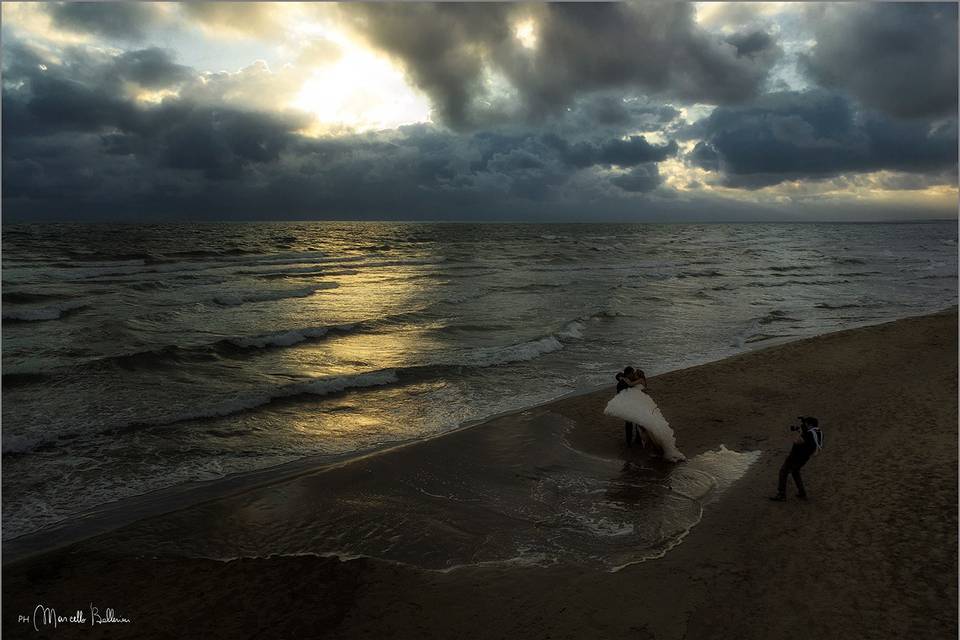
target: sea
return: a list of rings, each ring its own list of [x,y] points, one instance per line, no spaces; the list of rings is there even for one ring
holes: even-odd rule
[[[613,383],[616,372],[629,364],[653,375],[804,337],[934,312],[958,304],[957,222],[909,224],[467,224],[318,222],[166,224],[41,224],[2,226],[2,536],[5,541],[77,520],[118,501],[253,473],[303,460],[341,462],[382,448],[430,438],[474,421]]]

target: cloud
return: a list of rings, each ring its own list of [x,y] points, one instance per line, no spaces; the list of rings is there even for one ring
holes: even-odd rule
[[[156,8],[149,3],[139,2],[60,2],[49,5],[49,14],[54,25],[65,30],[88,33],[113,38],[132,41],[142,40],[145,36],[145,26],[150,24],[157,16]]]
[[[97,134],[104,156],[134,156],[146,172],[152,167],[197,170],[212,180],[237,175],[245,165],[275,161],[282,150],[294,140],[294,131],[306,125],[305,119],[283,114],[268,113],[181,98],[169,98],[156,105],[143,105],[117,90],[119,80],[135,81],[147,87],[166,86],[197,74],[186,67],[173,64],[162,51],[150,49],[94,58],[75,48],[60,64],[36,57],[21,47],[15,61],[4,70],[7,80],[17,83],[3,91],[4,160],[39,158],[40,169],[49,165],[44,149],[56,144],[70,146],[70,139],[61,134],[72,132],[89,154],[92,134]],[[73,73],[77,64],[84,64],[85,74]],[[90,167],[97,163],[88,161],[83,166]]]
[[[541,5],[468,5],[444,4],[352,4],[341,7],[345,22],[375,46],[399,59],[415,84],[431,97],[439,119],[453,128],[467,129],[507,118],[538,118],[559,113],[580,94],[615,89],[636,89],[651,95],[717,104],[737,103],[757,95],[780,52],[773,38],[754,32],[729,39],[703,31],[694,23],[691,6],[677,3],[561,3]],[[534,25],[536,47],[528,49],[515,33],[516,24],[525,19]],[[489,78],[502,78],[516,96],[513,101],[496,100]]]
[[[858,112],[848,99],[841,95],[821,90],[810,90],[803,92],[784,92],[766,95],[748,106],[718,108],[692,128],[704,139],[693,148],[688,158],[697,167],[722,172],[726,186],[755,188],[795,179],[828,177],[847,172],[868,172],[884,169],[908,172],[930,172],[955,167],[957,162],[957,125],[955,119],[940,123],[901,120],[873,112]]]
[[[199,24],[209,31],[222,36],[251,36],[259,38],[268,38],[282,33],[286,27],[283,20],[285,3],[262,2],[181,2],[178,6],[186,20]]]
[[[738,214],[731,204],[686,195],[669,206],[660,163],[679,164],[677,142],[652,143],[643,135],[629,134],[637,118],[671,127],[677,124],[676,109],[625,102],[632,115],[620,124],[590,128],[592,101],[581,102],[552,126],[509,125],[463,134],[430,123],[319,140],[298,135],[304,120],[293,115],[241,108],[242,100],[229,101],[216,92],[202,97],[189,91],[203,74],[190,70],[194,77],[160,103],[145,103],[113,90],[118,84],[112,71],[123,67],[145,82],[179,79],[186,72],[138,73],[145,59],[165,70],[172,61],[151,51],[99,56],[71,48],[58,63],[8,41],[4,78],[10,83],[4,94],[4,207],[10,216],[117,217],[128,211],[144,215],[188,218],[247,217],[384,217],[464,219],[473,216],[575,216],[587,206],[602,217],[635,215],[651,197],[655,199],[657,216],[690,216],[694,207],[728,216],[750,217],[748,204]],[[773,95],[750,107],[720,107],[698,125],[703,144],[694,146],[693,162],[703,164],[707,148],[730,185],[753,188],[799,175],[816,175],[883,165],[942,171],[947,152],[933,150],[943,140],[957,140],[948,125],[928,132],[918,125],[857,116],[846,99],[825,92]],[[913,189],[929,184],[891,174],[884,184]]]
[[[179,95],[187,100],[210,105],[221,105],[239,109],[265,111],[279,111],[294,97],[301,87],[303,78],[298,67],[286,66],[275,72],[263,60],[258,60],[235,72],[221,72],[194,73],[193,78],[183,88]]]
[[[594,165],[629,167],[644,163],[663,161],[677,152],[677,144],[671,141],[662,145],[649,144],[644,136],[631,136],[625,139],[611,139],[603,141],[580,141],[572,143],[555,135],[547,134],[544,138],[544,142],[555,149],[564,162],[570,166],[583,168]]]
[[[812,78],[822,86],[847,92],[865,105],[897,116],[918,117],[955,114],[957,110],[958,74],[957,3],[929,4],[905,3],[839,3],[819,6],[811,10],[810,19],[814,25],[816,44],[810,53],[801,56],[802,63]]]
[[[329,40],[319,37],[310,41],[299,50],[297,57],[296,64],[310,67],[327,65],[336,61],[341,58],[342,52],[339,46]]]
[[[192,78],[193,74],[191,68],[174,63],[171,51],[158,48],[149,48],[124,52],[114,59],[113,69],[119,77],[149,89],[156,89],[168,87],[182,83]]]
[[[610,182],[624,190],[630,192],[636,192],[645,193],[651,191],[661,184],[662,180],[656,163],[645,163],[634,167],[631,171],[625,174],[611,178]]]
[[[585,210],[605,219],[770,218],[779,212],[762,204],[765,198],[786,196],[827,212],[842,192],[898,192],[954,206],[956,179],[956,118],[899,119],[857,102],[849,89],[769,93],[771,67],[785,41],[772,22],[746,22],[710,34],[694,23],[685,5],[386,4],[329,8],[405,68],[408,79],[428,91],[435,110],[435,122],[363,132],[340,130],[337,137],[307,137],[320,130],[305,114],[285,110],[310,77],[315,84],[309,105],[320,107],[331,97],[322,81],[324,66],[339,58],[346,63],[357,47],[346,38],[277,47],[290,61],[263,62],[241,42],[247,58],[236,72],[208,73],[179,63],[173,51],[151,46],[115,49],[121,28],[100,39],[49,39],[39,32],[5,26],[3,48],[3,206],[8,219],[131,218],[267,218],[581,219]],[[162,8],[162,21],[192,10],[208,35],[241,34],[225,24],[243,19],[222,9]],[[530,21],[526,40],[516,38],[517,21]],[[273,17],[255,10],[248,26]],[[202,37],[187,25],[175,37]]]
[[[6,42],[5,77],[9,87],[3,92],[4,202],[9,211],[86,212],[115,209],[156,211],[161,207],[191,215],[206,215],[205,211],[247,211],[270,196],[276,200],[270,210],[351,213],[383,210],[416,212],[483,207],[532,207],[571,198],[562,189],[574,177],[601,190],[610,174],[601,168],[633,168],[614,182],[620,193],[646,192],[660,183],[655,164],[677,153],[676,143],[651,144],[643,135],[623,135],[623,128],[581,129],[583,112],[569,112],[571,122],[550,132],[516,125],[464,134],[429,124],[317,140],[298,134],[308,124],[304,115],[259,110],[248,94],[262,88],[270,72],[261,64],[234,74],[203,74],[174,62],[166,51],[153,49],[108,53],[73,46],[52,57],[15,41]],[[123,88],[127,82],[153,88],[176,88],[158,102],[145,102]],[[630,106],[637,116],[672,123],[676,109]],[[621,127],[632,127],[629,116]]]

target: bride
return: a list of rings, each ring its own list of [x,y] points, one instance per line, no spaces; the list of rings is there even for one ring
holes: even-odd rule
[[[617,394],[606,406],[604,414],[620,418],[630,423],[634,423],[640,427],[642,433],[646,433],[647,439],[662,449],[664,459],[673,462],[685,460],[685,456],[676,448],[674,433],[652,398],[645,393],[647,384],[645,376],[642,371],[629,367],[617,375]],[[630,442],[630,426],[627,431],[628,446]]]

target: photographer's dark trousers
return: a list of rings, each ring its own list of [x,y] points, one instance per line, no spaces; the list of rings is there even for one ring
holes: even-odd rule
[[[798,491],[798,495],[806,495],[805,489],[801,475],[800,470],[810,458],[806,457],[800,458],[789,455],[780,469],[779,473],[778,490],[778,495],[785,495],[788,475],[792,475]]]

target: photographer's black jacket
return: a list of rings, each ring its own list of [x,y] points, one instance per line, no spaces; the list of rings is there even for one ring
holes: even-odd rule
[[[817,450],[817,445],[814,434],[808,429],[804,429],[801,435],[803,439],[803,443],[794,443],[789,454],[789,458],[794,461],[802,463],[807,461]]]

